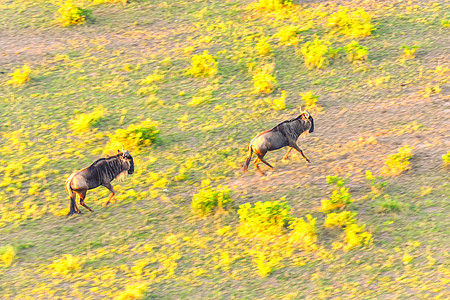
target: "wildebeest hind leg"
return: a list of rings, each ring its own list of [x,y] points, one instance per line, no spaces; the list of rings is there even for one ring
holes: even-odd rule
[[[78,193],[80,197],[80,205],[84,206],[87,209],[91,212],[93,212],[93,210],[84,203],[84,200],[86,196],[86,192],[88,191],[82,191],[84,192],[80,192]]]
[[[309,159],[305,156],[303,152],[298,146],[299,145],[293,145],[292,147],[300,153],[305,160],[309,163],[310,163]]]
[[[256,169],[257,167],[258,172],[262,174],[262,175],[266,175],[265,174],[259,167],[259,163],[260,159],[258,156],[254,162]]]
[[[115,192],[111,184],[110,183],[102,185],[105,186],[111,193],[109,199],[107,201],[103,206],[104,206],[108,205],[113,197],[114,197],[115,193]]]

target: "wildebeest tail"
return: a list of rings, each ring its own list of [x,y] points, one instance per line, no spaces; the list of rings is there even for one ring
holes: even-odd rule
[[[252,144],[250,143],[248,147],[249,151],[248,149],[248,154],[246,160],[246,161],[243,167],[243,172],[245,173],[247,170],[249,163],[250,163],[253,152],[252,148]]]
[[[76,212],[75,211],[76,201],[75,203],[76,197],[76,196],[75,192],[71,189],[70,185],[74,176],[78,173],[74,172],[67,178],[65,185],[66,191],[68,192],[70,199],[70,212],[69,210],[68,216],[69,216]]]

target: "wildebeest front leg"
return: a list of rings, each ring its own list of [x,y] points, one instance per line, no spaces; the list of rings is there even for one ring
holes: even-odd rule
[[[93,212],[93,210],[84,203],[84,200],[86,196],[86,192],[88,191],[84,191],[79,193],[80,199],[80,205],[84,206],[87,209],[91,212]]]
[[[309,159],[304,155],[303,151],[299,148],[297,144],[293,145],[292,144],[292,148],[293,148],[298,151],[307,162],[310,163]]]
[[[111,193],[110,197],[109,198],[105,204],[102,206],[104,206],[108,205],[113,197],[114,197],[115,193],[115,192],[111,184],[109,183],[107,184],[102,185],[105,186]]]
[[[289,159],[288,158],[288,157],[293,148],[291,147],[290,146],[287,152],[283,158],[283,160]]]

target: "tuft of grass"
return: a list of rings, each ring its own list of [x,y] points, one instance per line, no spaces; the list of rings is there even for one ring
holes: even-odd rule
[[[414,46],[408,46],[404,45],[399,49],[403,49],[402,59],[405,60],[414,59],[415,57],[415,51],[420,47],[416,45]]]
[[[380,212],[399,212],[401,209],[401,203],[399,203],[398,199],[392,197],[388,195],[384,195],[383,199],[378,200],[375,204],[377,205],[377,211]]]

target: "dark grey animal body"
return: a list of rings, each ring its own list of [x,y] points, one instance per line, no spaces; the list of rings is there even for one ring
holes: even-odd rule
[[[302,112],[298,117],[281,123],[269,130],[262,132],[252,139],[248,147],[248,154],[243,169],[245,173],[252,158],[253,151],[258,156],[254,163],[259,172],[264,175],[264,174],[260,169],[258,165],[260,161],[273,168],[269,163],[264,160],[264,157],[267,152],[279,149],[288,146],[289,148],[283,159],[287,159],[291,150],[293,149],[297,150],[308,163],[311,161],[307,158],[297,144],[298,137],[304,133],[312,133],[314,130],[314,121],[311,115],[307,111]]]
[[[104,186],[112,193],[105,205],[109,204],[115,193],[111,183],[112,180],[126,176],[128,174],[134,174],[134,164],[133,159],[128,150],[123,152],[119,152],[117,155],[97,160],[90,166],[74,173],[70,175],[66,181],[65,187],[70,197],[70,210],[67,216],[69,216],[75,213],[81,213],[76,204],[76,195],[78,194],[80,198],[80,204],[90,211],[93,211],[83,202],[86,196],[86,192],[99,186]]]

